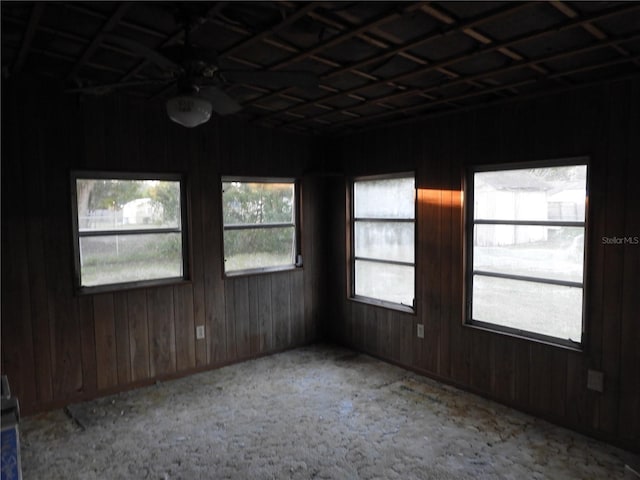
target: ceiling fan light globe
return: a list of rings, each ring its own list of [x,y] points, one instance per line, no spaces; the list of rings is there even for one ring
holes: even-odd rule
[[[192,128],[206,122],[210,119],[212,111],[212,104],[207,99],[194,95],[178,95],[167,100],[166,107],[169,118],[173,121],[187,128]]]

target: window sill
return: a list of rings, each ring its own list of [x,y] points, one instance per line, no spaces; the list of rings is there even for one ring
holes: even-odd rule
[[[417,312],[415,308],[406,305],[398,304],[386,301],[378,300],[371,298],[367,297],[355,296],[351,296],[347,298],[350,301],[370,305],[375,307],[382,308],[390,310],[394,310],[403,313],[410,314],[415,316]]]
[[[475,323],[464,322],[463,327],[499,335],[503,335],[517,339],[545,345],[562,349],[578,353],[585,353],[584,343],[580,344],[562,340],[562,339],[555,340],[551,337],[546,337],[542,335],[519,333],[515,331],[510,331],[482,324]]]
[[[90,287],[80,287],[76,288],[76,294],[80,296],[107,293],[112,293],[147,288],[170,286],[188,285],[192,283],[191,279],[175,278],[168,279],[165,279],[133,282],[118,284],[101,285]]]
[[[304,270],[302,266],[298,267],[294,265],[286,265],[288,266],[277,267],[273,267],[254,269],[241,270],[229,272],[225,272],[223,275],[223,279],[230,278],[244,277],[249,276],[269,274],[277,273],[282,272],[288,272],[300,270]]]

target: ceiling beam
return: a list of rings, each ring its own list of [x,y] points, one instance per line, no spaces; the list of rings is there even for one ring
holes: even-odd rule
[[[318,7],[318,2],[310,2],[284,18],[283,20],[269,28],[249,37],[224,51],[219,56],[224,57],[232,55],[253,44],[263,40],[269,36],[272,35],[302,18],[306,16],[316,8]]]
[[[336,76],[359,69],[372,63],[382,61],[392,57],[397,54],[416,48],[434,40],[442,38],[445,36],[459,32],[466,28],[470,28],[482,23],[500,18],[535,4],[535,2],[528,2],[497,9],[481,17],[475,17],[459,24],[452,26],[445,30],[438,30],[427,34],[406,44],[391,49],[380,54],[377,54],[344,67],[333,70],[321,76],[321,80],[326,80],[332,77]],[[371,83],[361,88],[348,90],[346,94],[355,93],[359,90],[371,86]],[[303,105],[289,107],[286,111],[305,106]],[[444,71],[440,72],[451,77],[453,72]],[[394,83],[395,79],[383,80],[383,83],[389,82]],[[417,74],[422,72],[422,69],[412,71]],[[341,94],[336,94],[333,98],[337,98]],[[313,104],[313,102],[308,102],[307,105]],[[260,100],[268,100],[264,98]]]
[[[29,51],[45,6],[43,2],[38,2],[33,5],[29,19],[23,37],[19,52],[11,70],[12,75],[20,72],[23,66]]]
[[[449,26],[459,23],[454,17],[431,5],[422,6],[422,11],[443,23]],[[495,43],[495,40],[491,38],[487,35],[478,31],[477,28],[468,27],[461,30],[461,32],[465,35],[473,39],[483,45],[489,45]],[[498,53],[512,60],[520,61],[526,59],[521,55],[508,47],[497,49]],[[548,73],[546,69],[538,65],[533,65],[530,67],[538,73],[544,74]]]
[[[409,96],[426,95],[440,90],[472,81],[482,80],[519,69],[528,67],[532,64],[548,62],[586,53],[597,49],[608,48],[616,44],[640,40],[640,32],[639,34],[613,39],[607,39],[588,46],[559,53],[540,58],[523,61],[504,67],[460,78],[456,80],[448,81],[426,88],[417,88],[368,100],[360,104],[342,109],[333,109],[333,111],[308,117],[307,120],[328,117],[336,113],[340,113],[365,106],[377,105]],[[507,88],[517,88],[513,85],[507,86],[498,84],[493,88],[482,90],[477,90],[477,95]],[[579,73],[579,68],[566,72],[560,72],[549,75],[550,79],[560,78],[575,73]],[[633,61],[627,58],[623,58],[615,64]],[[531,78],[531,82],[539,81],[539,78]],[[598,68],[606,65],[602,62]]]
[[[189,34],[196,32],[205,23],[207,19],[213,19],[229,2],[222,2],[218,2],[211,8],[207,12],[203,21],[190,26]],[[150,60],[145,59],[140,62],[123,76],[119,81],[124,82],[139,74],[146,67],[151,64]],[[171,45],[184,39],[185,29],[181,28],[171,34],[164,40],[160,46],[162,48]]]
[[[89,16],[103,20],[108,19],[108,15],[103,14],[103,13],[72,2],[67,2],[63,4],[64,8]],[[122,20],[120,23],[121,26],[158,38],[163,38],[167,35],[160,31],[129,21]]]
[[[100,46],[104,38],[104,34],[115,28],[132,5],[131,3],[126,2],[120,4],[109,18],[105,21],[100,30],[85,50],[67,75],[67,79],[71,79],[75,78],[78,72],[93,55]]]
[[[559,0],[550,0],[548,3],[569,18],[574,18],[579,17],[579,13],[574,9],[563,1]],[[598,40],[602,40],[608,38],[608,35],[602,30],[591,22],[589,22],[582,25],[582,28],[592,36]],[[620,55],[627,56],[632,55],[629,51],[620,45],[615,45],[611,47]]]
[[[388,120],[384,122],[385,127],[392,126],[397,126],[418,121],[437,118],[455,113],[474,111],[482,108],[491,107],[519,102],[536,98],[543,96],[555,95],[573,90],[592,87],[604,84],[610,82],[611,78],[605,78],[592,81],[579,85],[572,85],[558,86],[551,90],[547,90],[529,93],[522,95],[497,99],[487,103],[459,106],[452,109],[427,113],[420,113],[403,118],[392,120]],[[334,124],[340,128],[340,135],[372,129],[379,127],[379,125],[364,125],[358,128],[351,128],[347,125]],[[640,78],[640,73],[633,73],[615,78],[617,80],[636,80]],[[312,126],[308,126],[308,130],[319,130]],[[285,128],[288,126],[276,125],[280,128]],[[330,131],[333,124],[326,129]]]
[[[392,13],[386,13],[374,19],[351,30],[345,32],[322,43],[304,51],[297,55],[286,59],[268,67],[271,70],[277,70],[310,57],[320,52],[336,46],[371,29],[400,18],[401,13],[394,9]],[[405,8],[404,10],[415,9],[415,4]]]
[[[342,127],[346,124],[358,123],[380,119],[396,114],[405,114],[430,108],[445,103],[453,102],[484,95],[501,90],[521,87],[535,83],[539,80],[533,78],[495,87],[490,89],[465,93],[452,97],[444,98],[421,104],[404,107],[371,115],[352,118],[337,122],[333,122],[333,126],[338,127]],[[553,73],[554,77],[566,76],[587,71],[599,69],[617,65],[622,63],[633,62],[640,59],[640,55],[636,55],[632,57],[622,58],[582,67],[563,72]],[[307,118],[303,121],[315,120]]]
[[[485,54],[503,48],[551,34],[578,27],[585,23],[615,15],[625,14],[640,8],[640,2],[614,8],[585,17],[571,20],[555,27],[525,34],[515,38],[483,47],[473,49],[462,54],[390,78],[362,85],[301,104],[291,106],[270,115],[275,115],[311,106],[319,102],[329,101],[359,92],[366,89],[395,84],[420,75],[467,60],[479,54]],[[468,28],[468,25],[459,24],[457,29]],[[256,100],[264,101],[264,97]],[[473,22],[479,22],[479,18]]]

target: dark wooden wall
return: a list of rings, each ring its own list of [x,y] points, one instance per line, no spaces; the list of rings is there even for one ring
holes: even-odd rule
[[[337,139],[313,139],[266,130],[228,120],[216,120],[191,131],[168,122],[162,106],[109,97],[78,102],[41,82],[2,85],[2,369],[27,413],[307,343],[322,338],[325,327],[336,341],[610,441],[638,449],[640,438],[640,245],[602,245],[602,236],[640,236],[640,108],[640,84],[629,81],[423,121]],[[526,161],[581,155],[591,156],[586,316],[588,336],[583,353],[462,326],[463,238],[461,179],[464,165]],[[73,293],[69,177],[72,168],[188,173],[189,186],[192,281],[186,284],[79,297]],[[345,177],[303,176],[307,169],[317,172],[344,171],[347,175],[416,170],[419,189],[417,263],[417,316],[346,300]],[[302,176],[302,219],[304,270],[222,280],[219,178],[221,174]],[[605,393],[586,390],[588,368],[605,371]],[[206,340],[195,340],[195,325],[206,325]],[[416,338],[416,323],[425,325],[425,339]]]
[[[417,172],[418,199],[417,284],[417,316],[347,300],[345,233],[345,179],[335,179],[326,197],[330,203],[333,257],[329,276],[333,279],[332,336],[340,342],[601,438],[640,450],[640,245],[602,245],[602,236],[640,236],[640,82],[628,81],[458,114],[346,137],[339,140],[336,168],[343,167],[346,175],[413,170]],[[583,353],[462,325],[463,287],[463,247],[462,172],[465,165],[501,163],[583,156],[591,157],[587,255],[586,312],[587,339]],[[586,390],[588,368],[605,372],[605,391],[601,393]],[[425,324],[424,340],[416,338],[417,323]]]
[[[318,292],[320,283],[316,238],[321,232],[317,201],[322,182],[302,175],[312,162],[313,150],[310,138],[279,133],[216,118],[195,130],[185,129],[168,121],[162,105],[108,97],[78,102],[76,98],[60,94],[57,86],[26,79],[3,85],[2,122],[2,372],[8,374],[13,394],[18,396],[23,412],[28,413],[201,369],[209,368],[316,341],[320,323]],[[74,169],[186,173],[189,187],[192,281],[186,284],[77,296],[72,288],[72,248],[69,170]],[[302,247],[305,268],[292,271],[222,280],[219,181],[221,173],[302,177]],[[195,325],[205,325],[206,339],[195,340]]]

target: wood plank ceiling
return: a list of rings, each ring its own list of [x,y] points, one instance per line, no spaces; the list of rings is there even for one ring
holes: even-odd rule
[[[158,77],[157,65],[110,41],[107,34],[115,34],[156,49],[184,42],[184,33],[175,12],[186,9],[199,20],[189,28],[193,43],[217,50],[220,65],[228,69],[283,70],[309,71],[319,75],[318,87],[269,89],[245,83],[225,85],[225,90],[244,106],[236,115],[260,125],[313,134],[343,134],[377,126],[541,94],[640,74],[640,2],[291,2],[1,2],[3,82],[23,72],[54,78],[70,86],[107,84]],[[116,89],[117,94],[135,95],[153,102],[163,101],[175,91],[175,84]]]

